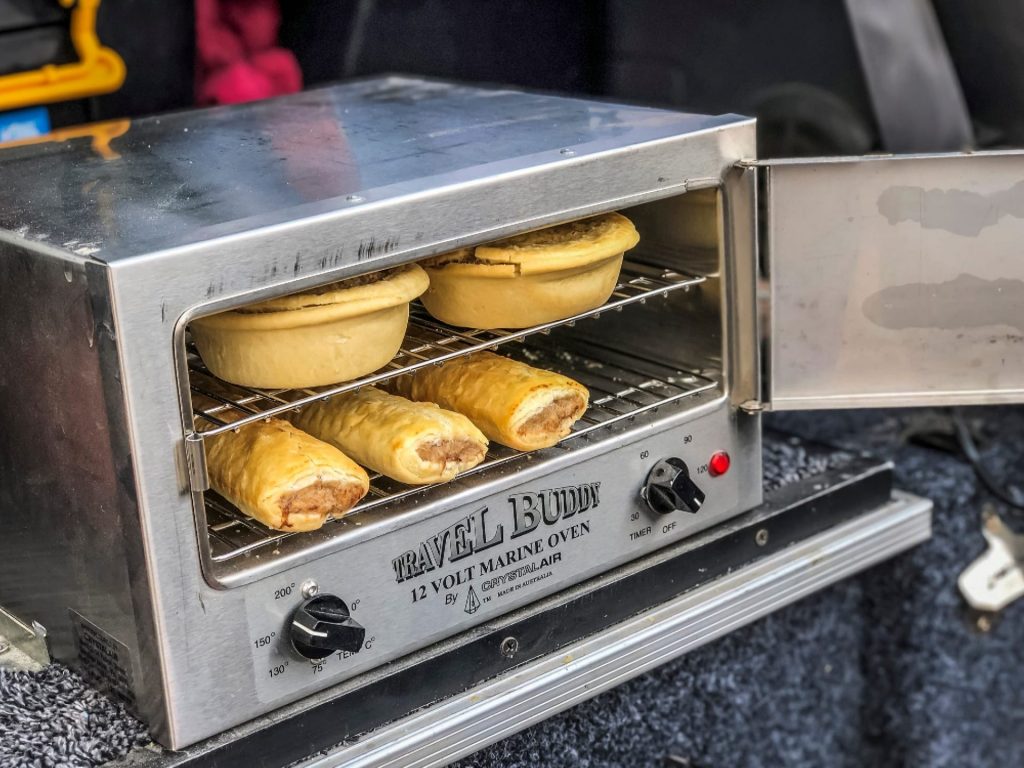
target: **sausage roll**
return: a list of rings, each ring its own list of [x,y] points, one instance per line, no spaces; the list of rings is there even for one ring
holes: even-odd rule
[[[480,352],[468,356],[455,358],[439,366],[428,367],[398,378],[394,385],[396,391],[417,401],[430,401],[465,415],[490,439],[515,449],[527,451],[552,446],[569,433],[573,425],[587,409],[589,393],[583,385],[565,376],[536,368],[489,352]]]
[[[439,407],[433,403],[415,402],[372,387],[364,388],[307,406],[291,417],[293,423],[318,438],[334,445],[366,467],[403,483],[418,484],[444,482],[483,461],[489,443],[483,433],[465,416]]]
[[[282,419],[272,418],[213,436],[207,439],[207,466],[212,488],[249,516],[274,529],[289,531],[307,531],[319,528],[327,518],[343,516],[368,492],[369,482],[366,472],[338,449],[309,435]]]

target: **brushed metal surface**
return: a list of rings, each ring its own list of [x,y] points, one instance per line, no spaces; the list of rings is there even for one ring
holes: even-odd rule
[[[72,613],[82,616],[132,650],[136,663],[152,627],[149,583],[144,565],[123,394],[105,270],[96,270],[89,260],[54,252],[32,253],[10,239],[0,238],[0,326],[10,359],[0,370],[0,575],[0,603],[28,623],[38,622],[46,627],[52,656],[76,664],[79,650]],[[159,723],[163,720],[163,695],[158,663],[145,667],[133,662],[126,671],[138,684],[132,707]]]
[[[971,154],[764,162],[766,205],[764,254],[769,280],[767,315],[768,370],[765,397],[774,409],[793,409],[1024,402],[1024,258],[1019,247],[1024,237],[1024,153],[1014,151]]]
[[[302,583],[306,565],[231,590],[212,587],[204,577],[191,495],[181,491],[188,467],[183,440],[189,408],[183,332],[190,317],[439,253],[446,249],[611,209],[628,207],[715,185],[754,149],[753,121],[735,117],[706,119],[651,110],[528,95],[386,79],[310,92],[295,99],[142,120],[115,147],[122,158],[102,162],[74,143],[31,152],[0,151],[0,162],[23,189],[0,208],[3,237],[38,252],[77,251],[109,280],[112,334],[130,443],[120,455],[133,468],[115,481],[138,498],[140,530],[130,536],[137,559],[128,558],[132,588],[152,621],[136,620],[139,708],[159,742],[176,749],[267,711],[256,695],[246,606],[252,592],[273,596],[270,582]],[[713,406],[738,444],[756,451],[759,421],[731,412],[725,399]],[[743,509],[755,505],[759,499],[759,458],[730,474]],[[345,552],[310,551],[308,561],[318,568],[346,562]],[[640,480],[608,465],[609,482],[626,484]],[[22,206],[36,191],[40,207]]]
[[[661,140],[746,121],[736,116],[707,117],[639,107],[527,94],[515,90],[484,89],[396,76],[322,88],[241,106],[179,112],[134,120],[125,134],[112,141],[113,158],[94,154],[88,138],[0,150],[8,193],[0,207],[0,226],[30,241],[43,242],[79,255],[111,262],[362,205],[434,191],[438,187],[531,168],[542,162],[568,161],[604,150]],[[375,247],[385,247],[395,232],[380,229]],[[292,250],[291,259],[317,258]],[[402,231],[405,240],[416,234]]]
[[[723,285],[719,295],[721,303],[720,322],[728,331],[728,340],[724,347],[723,375],[730,383],[729,392],[732,405],[737,406],[759,398],[762,372],[757,293],[758,289],[758,208],[756,171],[738,164],[725,177],[720,199],[721,211],[720,237],[723,263]]]
[[[669,661],[831,584],[887,559],[930,538],[932,502],[897,491],[891,504],[784,550],[548,656],[372,732],[355,742],[300,764],[306,768],[386,768],[434,768],[463,757]]]

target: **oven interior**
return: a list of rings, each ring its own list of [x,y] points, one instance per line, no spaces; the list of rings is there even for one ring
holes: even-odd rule
[[[618,283],[606,305],[562,321],[517,331],[452,328],[434,319],[414,301],[409,326],[400,352],[386,368],[354,382],[309,389],[259,389],[237,386],[216,378],[205,368],[186,331],[179,354],[179,381],[189,383],[181,401],[192,403],[191,419],[186,420],[186,442],[202,450],[203,436],[301,407],[305,403],[370,384],[380,384],[397,375],[484,348],[574,378],[590,390],[590,407],[571,433],[554,447],[527,454],[493,443],[484,462],[445,485],[409,486],[370,472],[371,490],[345,518],[327,521],[320,530],[300,533],[273,530],[246,516],[213,491],[192,487],[204,574],[214,585],[229,586],[247,572],[275,570],[420,520],[472,496],[475,489],[514,475],[520,467],[542,464],[581,445],[618,445],[623,435],[670,409],[687,410],[699,393],[724,393],[723,360],[725,340],[720,191],[711,187],[621,210],[639,229],[640,242],[626,257]]]

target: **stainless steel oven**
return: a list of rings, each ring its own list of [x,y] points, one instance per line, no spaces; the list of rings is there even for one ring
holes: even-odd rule
[[[1017,154],[758,162],[752,120],[731,115],[713,117],[400,78],[387,78],[310,91],[274,101],[142,119],[98,153],[86,138],[0,150],[5,190],[0,196],[0,321],[11,355],[0,376],[0,516],[0,604],[49,628],[52,652],[106,683],[143,715],[159,742],[176,749],[334,685],[358,686],[394,662],[714,526],[756,506],[761,498],[760,412],[765,409],[1024,401],[1024,260],[1019,254],[1024,157]],[[332,395],[485,348],[575,377],[591,392],[591,406],[572,434],[552,448],[525,454],[495,446],[481,465],[447,484],[414,489],[377,476],[355,513],[308,533],[271,531],[210,491],[205,448],[213,435]],[[457,329],[440,324],[415,305],[403,347],[389,367],[355,383],[302,390],[265,390],[227,385],[208,372],[192,346],[188,325],[194,318],[611,209],[627,213],[641,234],[606,305],[558,322],[519,331]],[[325,596],[339,597],[361,640],[313,661],[297,652],[291,637]],[[650,503],[648,489],[672,481],[695,488],[700,502]],[[454,530],[469,542],[453,557]],[[410,551],[424,567],[400,567]]]

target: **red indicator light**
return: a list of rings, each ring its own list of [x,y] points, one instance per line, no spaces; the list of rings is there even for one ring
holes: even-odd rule
[[[712,477],[723,475],[729,470],[731,463],[728,453],[719,451],[712,455],[708,463],[709,473]]]

